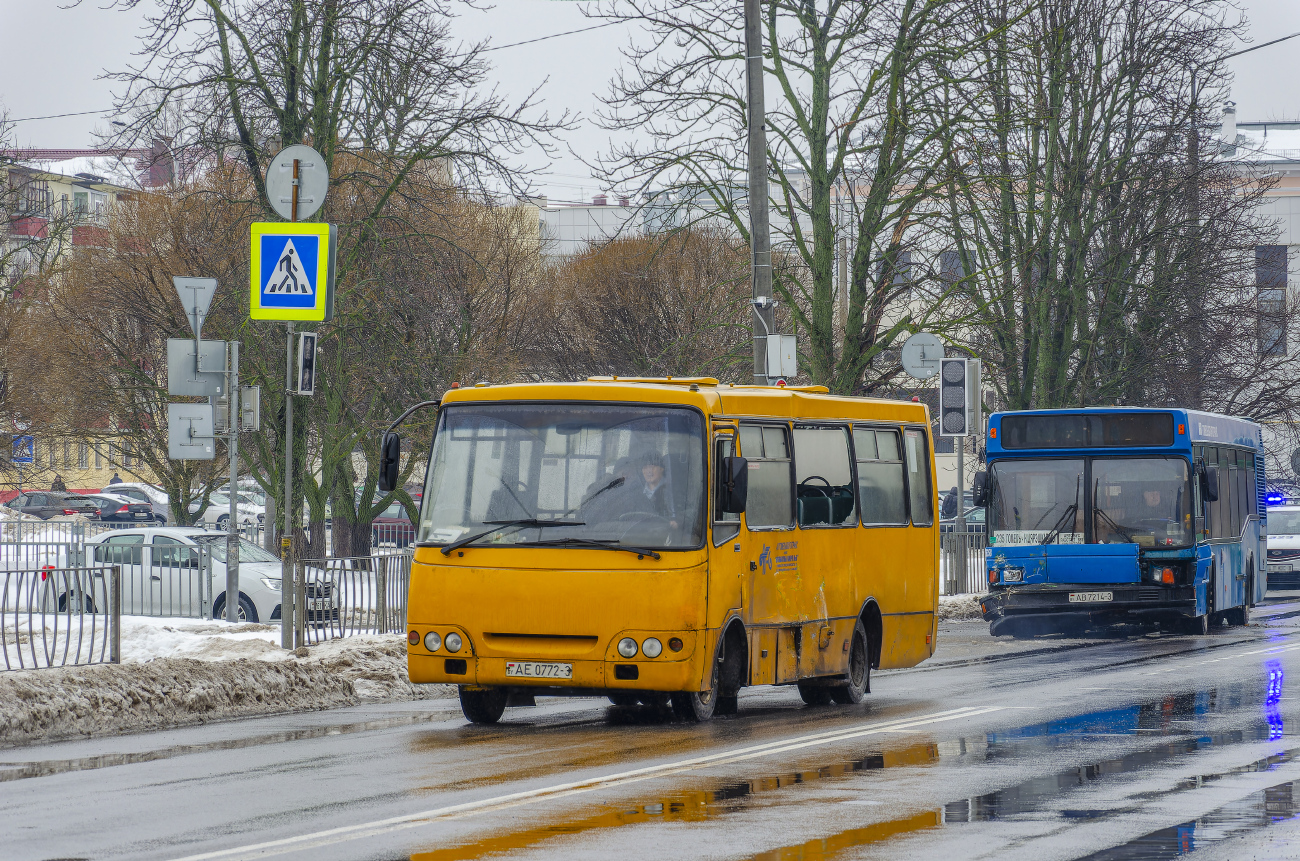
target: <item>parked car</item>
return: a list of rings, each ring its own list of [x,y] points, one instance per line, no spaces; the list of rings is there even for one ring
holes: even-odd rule
[[[87,561],[93,564],[122,566],[122,612],[129,614],[197,616],[201,601],[199,548],[206,548],[212,559],[212,618],[224,618],[226,604],[225,583],[226,535],[191,527],[147,527],[107,532],[86,541]],[[279,619],[281,594],[281,560],[249,541],[240,538],[238,614],[241,621],[259,622]]]
[[[170,512],[169,503],[169,496],[158,488],[145,483],[132,483],[122,482],[117,484],[113,484],[101,489],[99,493],[113,494],[127,497],[139,502],[146,503],[151,506],[154,516],[154,521],[163,524],[167,523]]]
[[[377,546],[392,544],[399,548],[404,548],[413,543],[415,536],[415,526],[410,520],[405,506],[399,502],[392,502],[372,523],[372,545]]]
[[[1268,568],[1267,589],[1280,590],[1300,589],[1300,505],[1282,505],[1267,508],[1267,562]]]
[[[214,525],[219,529],[224,531],[229,521],[229,511],[230,499],[225,493],[213,492],[209,498],[209,503],[197,519],[199,523]],[[242,495],[236,507],[241,526],[255,526],[263,521],[265,513],[265,508],[248,501]],[[188,508],[191,515],[200,513],[196,502]]]
[[[87,494],[87,498],[98,504],[98,520],[105,523],[147,523],[156,520],[151,504],[122,495],[109,493]]]
[[[6,505],[11,509],[47,520],[55,516],[79,514],[89,518],[96,518],[100,511],[98,504],[86,496],[58,491],[23,491]]]
[[[985,511],[984,507],[970,507],[965,511],[966,529],[968,533],[984,533],[986,529]],[[956,517],[940,520],[940,529],[941,533],[953,532],[956,525]]]

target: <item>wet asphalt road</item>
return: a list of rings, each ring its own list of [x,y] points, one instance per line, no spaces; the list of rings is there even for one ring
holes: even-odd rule
[[[739,715],[698,726],[664,722],[650,711],[617,709],[601,700],[545,700],[536,708],[511,709],[497,728],[467,726],[454,700],[362,707],[0,752],[0,859],[418,859],[428,861],[493,857],[587,859],[655,858],[778,859],[1165,859],[1195,850],[1195,858],[1300,859],[1300,594],[1258,607],[1249,629],[1219,629],[1206,637],[1137,634],[1064,641],[992,641],[981,623],[944,623],[937,658],[917,669],[876,674],[864,706],[804,707],[793,687],[744,692]]]

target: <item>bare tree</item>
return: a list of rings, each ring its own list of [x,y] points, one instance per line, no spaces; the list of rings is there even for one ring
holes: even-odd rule
[[[971,42],[985,38],[962,25],[966,4],[947,0],[774,0],[765,3],[765,70],[771,81],[766,109],[774,233],[800,264],[776,283],[804,336],[804,354],[812,381],[846,393],[884,385],[898,372],[897,364],[878,361],[880,354],[913,329],[934,303],[911,290],[923,267],[909,267],[908,255],[921,238],[950,129],[937,104]],[[674,189],[688,216],[720,219],[749,241],[744,189],[746,104],[742,4],[725,0],[632,0],[600,6],[592,15],[638,23],[650,36],[625,51],[628,67],[614,78],[603,119],[609,128],[632,129],[650,142],[616,146],[600,166],[610,184],[636,185],[660,206]],[[848,239],[846,309],[836,321],[834,276],[837,239]]]

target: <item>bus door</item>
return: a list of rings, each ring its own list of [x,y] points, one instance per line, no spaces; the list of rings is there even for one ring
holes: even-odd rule
[[[805,653],[804,623],[814,618],[814,600],[808,595],[802,572],[798,534],[795,529],[795,482],[789,426],[783,423],[742,423],[739,429],[740,455],[748,461],[748,492],[744,524],[736,540],[741,546],[740,555],[749,563],[741,598],[745,623],[756,633],[751,639],[751,680],[756,684],[789,682],[812,672]]]

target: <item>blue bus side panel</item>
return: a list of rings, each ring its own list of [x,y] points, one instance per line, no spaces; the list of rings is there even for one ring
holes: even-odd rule
[[[1262,600],[1267,578],[1267,560],[1262,525],[1258,519],[1251,518],[1245,525],[1240,542],[1210,544],[1207,549],[1214,559],[1215,579],[1215,612],[1247,604],[1254,604]],[[1208,577],[1208,566],[1198,566],[1198,577]],[[1198,590],[1198,608],[1205,613],[1205,606],[1200,603]],[[1248,587],[1254,589],[1248,594]]]
[[[990,565],[1021,565],[1025,568],[1024,583],[1029,584],[1130,584],[1139,582],[1138,544],[1094,544],[1090,545],[1041,545],[991,547],[987,553]]]

